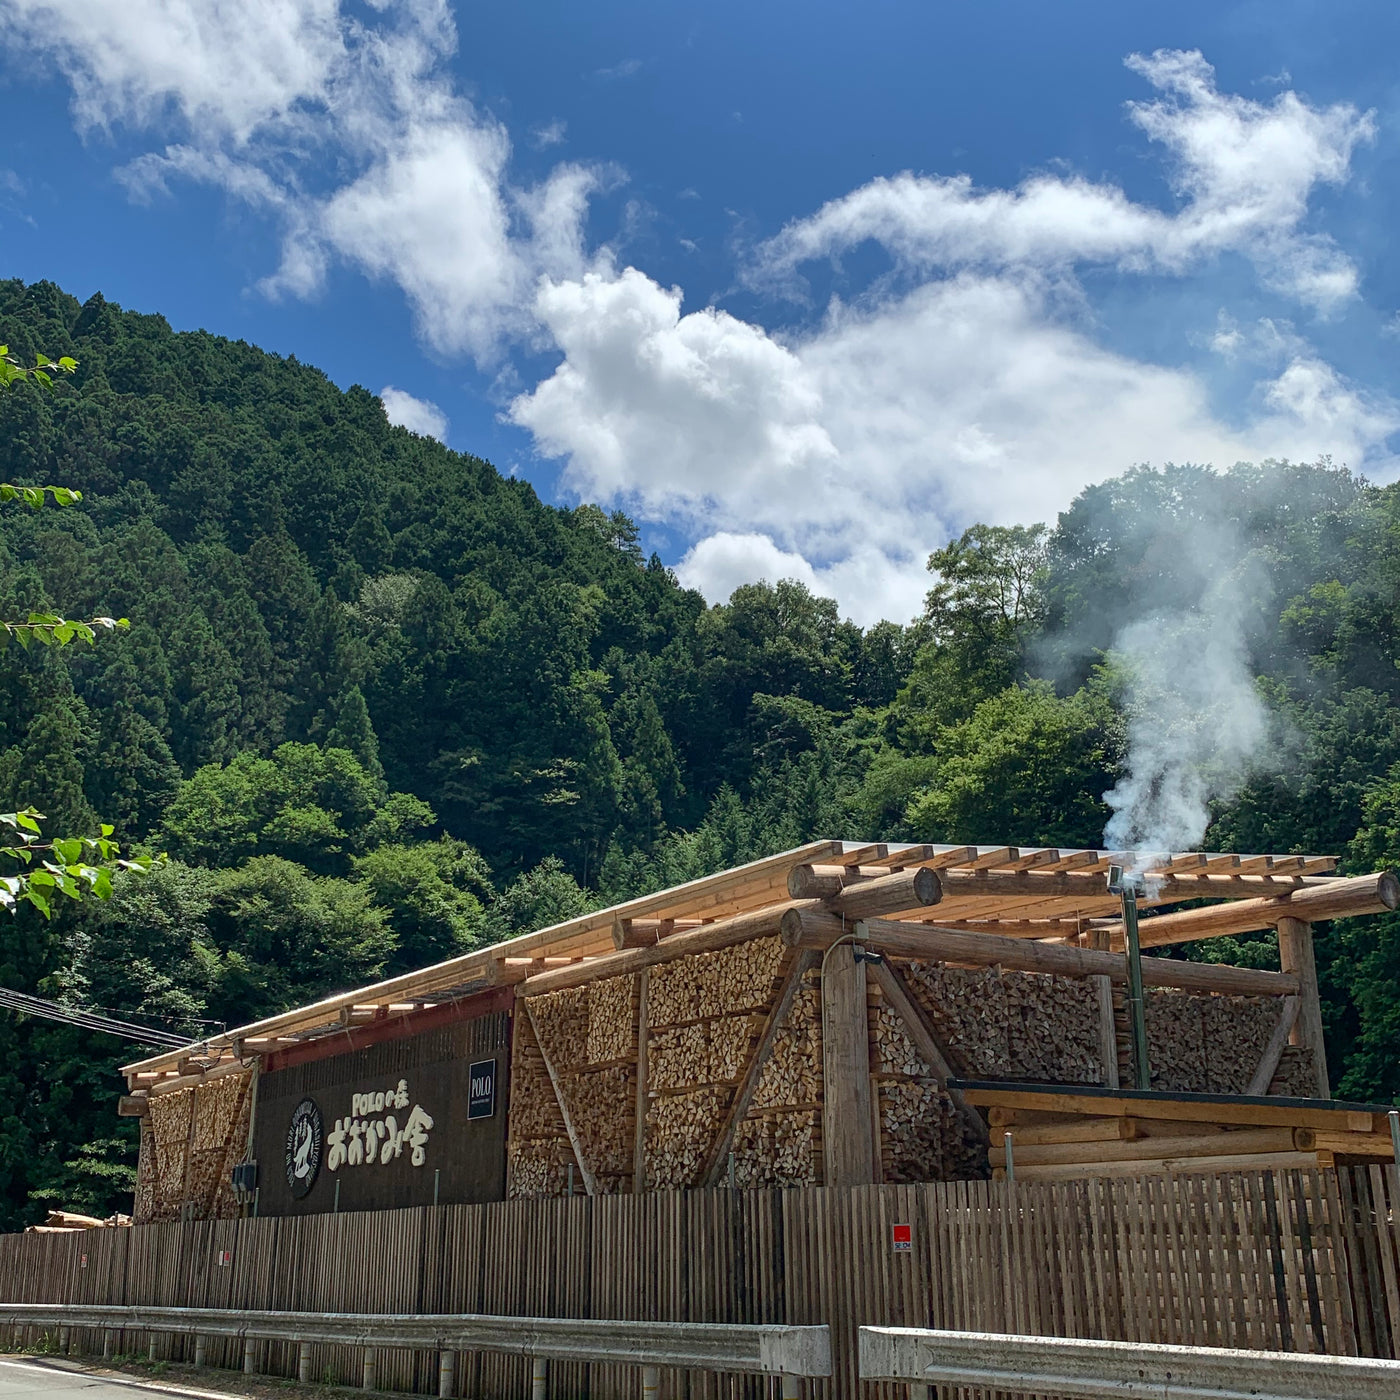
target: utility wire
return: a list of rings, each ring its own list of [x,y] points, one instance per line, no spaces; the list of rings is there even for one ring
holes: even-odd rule
[[[184,1048],[192,1043],[190,1039],[170,1032],[150,1029],[117,1019],[92,1012],[74,1009],[52,1001],[0,987],[0,1009],[51,1020],[119,1037],[152,1047],[163,1048]]]

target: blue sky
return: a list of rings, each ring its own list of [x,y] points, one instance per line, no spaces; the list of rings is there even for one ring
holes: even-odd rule
[[[971,521],[1049,519],[1084,485],[1140,461],[1336,457],[1382,481],[1398,475],[1400,275],[1386,245],[1400,213],[1395,64],[1400,14],[1381,4],[802,4],[443,5],[439,0],[125,0],[0,0],[10,138],[0,164],[3,274],[55,282],[319,364],[338,382],[383,390],[391,415],[529,478],[547,500],[598,499],[638,517],[647,543],[714,599],[751,576],[804,577],[863,622],[917,611],[928,552]]]

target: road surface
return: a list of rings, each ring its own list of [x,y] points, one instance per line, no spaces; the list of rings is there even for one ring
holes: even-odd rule
[[[158,1400],[173,1393],[189,1396],[210,1396],[213,1392],[196,1390],[178,1385],[150,1385],[129,1379],[99,1376],[45,1361],[16,1358],[0,1358],[0,1400],[144,1400]]]

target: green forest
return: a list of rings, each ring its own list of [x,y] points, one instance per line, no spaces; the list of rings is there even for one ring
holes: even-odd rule
[[[37,354],[74,356],[79,370],[48,393],[19,383],[0,396],[0,481],[80,489],[80,505],[0,514],[0,617],[114,615],[132,624],[85,647],[7,649],[0,664],[0,809],[38,808],[56,833],[93,833],[109,822],[129,852],[169,854],[151,873],[119,875],[114,898],[0,917],[0,985],[196,1035],[818,837],[1100,846],[1132,739],[1132,690],[1114,641],[1134,618],[1203,608],[1202,541],[1229,589],[1248,685],[1268,716],[1268,734],[1212,794],[1203,849],[1339,854],[1347,871],[1400,862],[1400,487],[1376,488],[1332,462],[1133,466],[1039,526],[975,526],[932,557],[924,614],[863,629],[797,583],[754,583],[717,607],[681,587],[622,513],[545,505],[525,482],[389,423],[379,398],[296,361],[39,283],[0,282],[0,336],[26,364]],[[0,1014],[0,1229],[14,1229],[58,1205],[104,1213],[130,1205],[135,1125],[116,1118],[117,1067],[141,1050],[81,1029]],[[1400,1099],[1400,916],[1318,927],[1334,1092],[1352,1099]],[[1263,938],[1177,951],[1269,966],[1277,950]]]

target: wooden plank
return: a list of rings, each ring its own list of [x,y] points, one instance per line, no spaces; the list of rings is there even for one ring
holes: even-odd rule
[[[1089,1159],[1098,1162],[1126,1162],[1171,1157],[1235,1155],[1315,1150],[1312,1129],[1266,1128],[1223,1133],[1210,1133],[1195,1137],[1139,1138],[1118,1141],[1100,1140],[1088,1148],[1081,1142],[1024,1144],[1020,1132],[1014,1135],[1015,1161],[1018,1173],[1022,1166],[1079,1163]],[[1004,1148],[994,1145],[989,1153],[993,1164],[1004,1166]]]
[[[804,978],[820,961],[820,955],[812,950],[800,950],[793,959],[773,1006],[765,1022],[758,1044],[748,1060],[726,1113],[708,1159],[700,1174],[700,1186],[717,1187],[724,1171],[738,1125],[745,1118],[784,1021],[788,1015]]]
[[[1289,996],[1282,999],[1279,1018],[1271,1038],[1264,1051],[1245,1092],[1249,1096],[1264,1096],[1268,1093],[1284,1049],[1289,1042],[1299,1015],[1300,1001],[1299,996]]]

